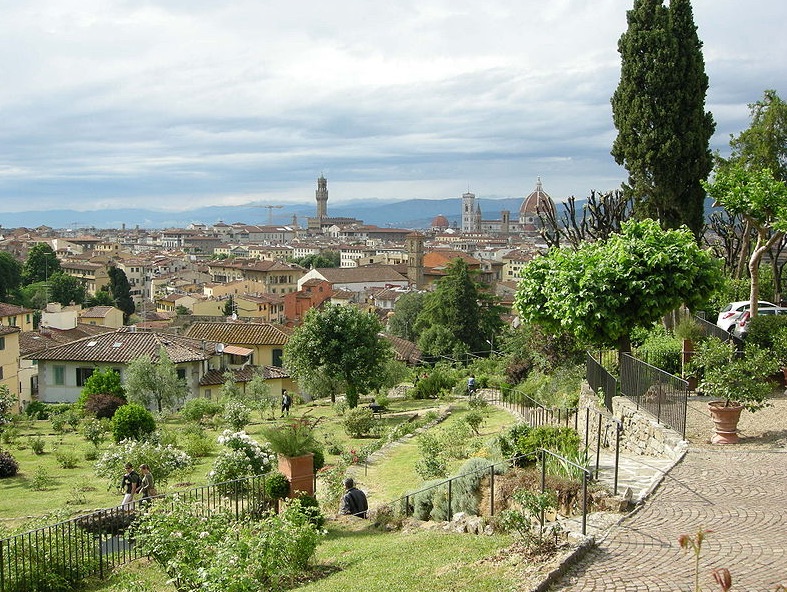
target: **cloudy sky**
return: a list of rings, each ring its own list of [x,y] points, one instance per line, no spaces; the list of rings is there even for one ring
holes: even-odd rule
[[[633,0],[287,0],[0,0],[0,211],[134,207],[181,209],[212,204],[313,202],[316,179],[323,172],[329,181],[330,203],[362,198],[406,199],[456,197],[469,188],[480,197],[514,197],[530,193],[538,176],[555,199],[618,187],[625,175],[608,154],[614,136],[609,99],[619,79],[617,40],[626,27],[625,14]],[[787,3],[782,0],[694,0],[694,10],[710,80],[707,105],[718,123],[712,147],[725,151],[729,137],[748,126],[748,107],[769,87],[787,98]]]

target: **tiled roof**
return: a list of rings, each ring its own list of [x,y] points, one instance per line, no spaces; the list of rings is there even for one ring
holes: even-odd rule
[[[316,271],[325,278],[329,283],[353,283],[390,281],[403,282],[407,282],[407,278],[398,272],[390,266],[361,266],[363,267],[345,268],[318,268]]]
[[[397,360],[410,364],[415,364],[420,361],[422,355],[420,350],[415,343],[389,334],[381,334],[381,336],[388,340],[391,344],[396,355]]]
[[[5,303],[0,303],[0,317],[10,316],[29,313],[35,312],[31,309],[25,308],[11,304]]]
[[[188,337],[196,339],[204,339],[227,344],[242,345],[283,345],[287,343],[288,337],[285,333],[275,326],[268,323],[245,323],[197,322],[190,326],[186,333]]]
[[[0,336],[6,335],[17,332],[21,332],[21,328],[14,326],[1,326],[0,324]]]
[[[200,341],[169,334],[144,331],[131,331],[125,328],[116,331],[84,338],[27,355],[26,359],[57,361],[71,361],[105,363],[128,363],[146,354],[153,361],[158,361],[160,348],[164,347],[173,363],[178,363],[205,360],[213,353],[213,344],[204,352]]]
[[[246,367],[232,370],[234,377],[235,383],[242,383],[249,382],[257,371],[262,370],[263,378],[269,379],[289,378],[290,375],[283,369],[275,366],[246,366]],[[225,381],[224,376],[225,371],[219,370],[209,370],[200,380],[200,386],[222,385]]]
[[[72,342],[85,337],[114,332],[114,330],[103,326],[96,325],[78,324],[77,327],[70,329],[58,329],[48,328],[37,331],[28,331],[20,333],[20,354],[24,355],[43,350],[44,349]]]
[[[84,310],[80,312],[79,316],[83,318],[103,318],[112,311],[114,307],[110,306],[95,306]]]

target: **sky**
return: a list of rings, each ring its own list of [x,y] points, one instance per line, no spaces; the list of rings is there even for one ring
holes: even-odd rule
[[[608,154],[616,132],[612,124],[610,100],[620,77],[618,42],[634,0],[321,0],[0,0],[0,212],[60,209],[90,210],[127,207],[178,210],[208,205],[313,203],[317,176],[327,176],[330,204],[360,199],[451,198],[470,190],[481,198],[527,196],[540,176],[545,190],[556,200],[617,188],[627,175]],[[706,105],[718,123],[711,148],[727,152],[729,137],[749,126],[749,105],[771,87],[787,99],[787,3],[782,0],[694,0],[693,5],[710,83]]]

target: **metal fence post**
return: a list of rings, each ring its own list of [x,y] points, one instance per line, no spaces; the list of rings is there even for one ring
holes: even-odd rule
[[[622,428],[622,423],[616,423],[616,433],[615,456],[614,481],[614,486],[613,495],[617,495],[618,489],[618,476],[619,466],[620,448],[620,444]]]
[[[494,464],[490,468],[490,515],[494,517],[494,475],[495,477],[494,468]]]
[[[448,481],[448,520],[449,522],[452,518],[452,481],[450,478]]]
[[[582,534],[586,536],[587,530],[587,485],[589,477],[589,472],[585,470],[583,473],[583,484],[582,489],[583,499],[583,503]]]
[[[600,412],[597,412],[597,420],[598,426],[597,431],[596,454],[596,458],[595,479],[598,480],[599,470],[600,457],[601,437],[601,421],[602,417]]]

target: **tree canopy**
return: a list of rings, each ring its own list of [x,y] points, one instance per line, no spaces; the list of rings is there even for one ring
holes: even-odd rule
[[[455,355],[458,351],[473,352],[491,352],[491,343],[502,328],[501,310],[494,296],[483,290],[482,286],[474,280],[473,273],[464,259],[456,258],[446,268],[446,275],[436,282],[434,291],[425,296],[423,307],[417,318],[416,331],[419,336],[419,346],[431,351],[431,355]],[[439,352],[435,347],[438,342],[427,342],[437,336],[441,345]],[[440,326],[445,330],[435,333],[434,326]]]
[[[7,302],[12,294],[16,292],[21,285],[22,277],[22,266],[19,261],[10,254],[4,251],[0,252],[0,302]]]
[[[636,327],[649,327],[667,313],[684,303],[690,308],[698,307],[722,285],[722,275],[719,261],[708,252],[699,248],[689,229],[664,230],[652,219],[639,221],[630,220],[624,223],[620,234],[611,235],[608,240],[585,244],[575,251],[556,248],[528,263],[523,270],[516,298],[516,308],[523,318],[540,324],[556,334],[566,329],[582,341],[599,345],[617,344],[620,351],[628,351],[630,347],[629,333]]]
[[[769,169],[747,169],[740,163],[720,167],[713,182],[704,184],[710,196],[714,198],[716,205],[720,205],[732,215],[740,215],[756,233],[756,243],[750,254],[748,264],[751,277],[750,300],[750,310],[753,317],[757,314],[759,295],[759,267],[763,256],[773,245],[781,241],[787,231],[787,186],[784,181],[776,180]]]
[[[320,253],[313,254],[298,258],[293,258],[292,262],[306,269],[317,268],[336,268],[340,267],[340,255],[339,251],[327,250]]]
[[[737,136],[733,136],[730,141],[732,152],[729,162],[738,163],[746,168],[769,169],[776,180],[787,181],[787,105],[774,90],[766,90],[762,99],[749,105],[751,113],[751,125]]]
[[[153,362],[149,356],[142,356],[130,362],[125,372],[123,385],[129,401],[148,407],[155,401],[159,413],[165,408],[173,408],[187,396],[188,390],[184,380],[178,378],[176,368],[163,347],[159,351],[158,361]]]
[[[58,302],[63,305],[76,304],[83,304],[86,298],[86,289],[80,279],[62,272],[51,274],[47,283],[48,289],[49,301],[54,302]]]
[[[127,323],[130,317],[135,311],[135,305],[131,295],[130,284],[124,271],[116,266],[111,266],[107,269],[110,282],[109,287],[109,291],[112,296],[114,305],[123,312],[124,318],[124,323]]]
[[[55,253],[50,245],[46,243],[37,243],[29,249],[27,258],[24,263],[22,271],[23,281],[25,285],[38,282],[47,281],[52,275],[61,271],[61,265]]]
[[[635,0],[633,8],[627,12],[628,27],[619,40],[618,49],[621,56],[621,75],[619,84],[612,98],[613,122],[618,131],[611,152],[617,163],[625,167],[630,175],[623,190],[634,198],[634,210],[637,217],[658,219],[665,228],[678,228],[685,223],[699,238],[704,222],[704,191],[699,183],[709,175],[713,164],[709,143],[715,127],[711,113],[705,111],[705,97],[709,85],[690,0],[671,0],[667,8],[662,0]]]
[[[394,313],[390,318],[388,325],[388,332],[393,335],[411,341],[416,341],[417,337],[415,330],[415,326],[418,315],[422,310],[425,297],[424,292],[410,292],[400,296],[396,301],[394,308]]]
[[[303,324],[298,327],[290,338],[284,352],[284,364],[296,379],[304,378],[308,381],[318,382],[314,375],[325,373],[344,387],[349,407],[357,406],[359,396],[377,388],[382,384],[384,364],[391,355],[390,343],[379,335],[383,327],[375,315],[350,306],[328,305],[321,309],[313,308],[306,313]]]

